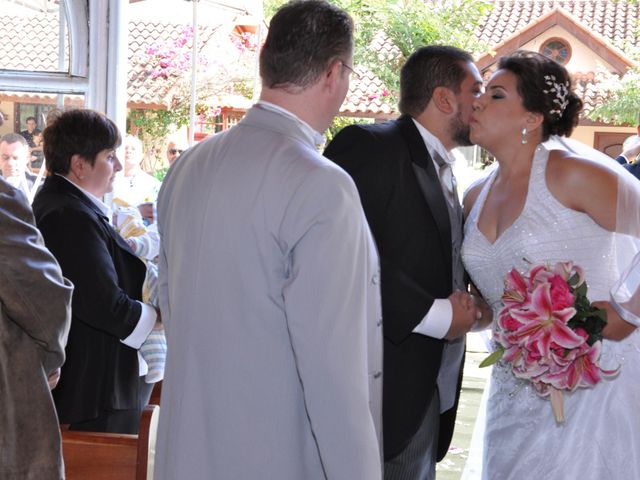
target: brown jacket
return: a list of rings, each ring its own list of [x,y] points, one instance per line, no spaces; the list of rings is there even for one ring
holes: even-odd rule
[[[48,376],[63,364],[65,356],[64,349],[70,325],[70,304],[73,287],[63,276],[57,262],[44,245],[41,235],[35,227],[33,215],[23,194],[9,186],[4,180],[0,178],[0,477],[4,480],[59,479],[64,477],[58,422],[47,380]]]

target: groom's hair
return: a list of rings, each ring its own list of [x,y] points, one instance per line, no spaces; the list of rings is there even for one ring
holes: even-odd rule
[[[280,9],[271,20],[267,37],[260,54],[260,73],[263,85],[269,88],[292,88],[304,89],[314,84],[332,63],[339,61],[346,62],[352,54],[353,46],[353,21],[345,11],[325,1],[319,0],[291,1]]]
[[[465,64],[473,62],[473,58],[468,52],[452,46],[432,45],[417,50],[410,56],[402,68],[400,75],[400,91],[399,110],[402,114],[406,114],[417,117],[424,111],[432,97],[434,90],[438,87],[447,87],[456,93],[460,92],[461,85],[466,75]]]

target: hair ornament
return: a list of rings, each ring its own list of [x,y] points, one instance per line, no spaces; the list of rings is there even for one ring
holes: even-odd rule
[[[563,83],[556,81],[555,75],[544,75],[545,83],[551,88],[543,90],[544,93],[555,96],[553,102],[557,107],[550,110],[548,114],[555,115],[559,118],[561,118],[563,113],[569,102],[567,98],[569,91],[569,82],[567,81]]]

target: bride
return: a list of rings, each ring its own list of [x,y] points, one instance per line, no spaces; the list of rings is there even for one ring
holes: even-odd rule
[[[607,311],[608,323],[605,329],[601,361],[603,367],[621,370],[616,377],[603,380],[594,387],[564,393],[565,423],[556,424],[548,399],[539,398],[530,383],[516,379],[503,361],[494,365],[488,393],[483,453],[483,479],[640,479],[640,334],[635,325],[622,319],[609,302],[611,289],[621,276],[616,247],[619,233],[640,236],[637,221],[640,206],[639,182],[606,160],[596,161],[567,150],[553,149],[544,143],[552,136],[569,136],[577,122],[583,102],[572,92],[569,74],[561,65],[537,53],[520,51],[502,58],[483,95],[475,101],[471,124],[471,140],[491,152],[497,158],[498,168],[468,191],[464,203],[466,218],[463,260],[472,280],[497,317],[506,274],[514,267],[524,274],[529,268],[528,262],[553,264],[559,261],[571,261],[584,268],[589,298]]]

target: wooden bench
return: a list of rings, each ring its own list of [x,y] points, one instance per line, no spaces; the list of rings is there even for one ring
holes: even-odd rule
[[[64,461],[67,480],[151,480],[153,476],[153,471],[159,407],[155,405],[148,405],[143,412],[138,435],[85,432],[72,431],[61,429]]]
[[[150,405],[161,405],[160,401],[161,397],[162,385],[162,379],[154,384],[154,388],[153,388],[149,402]]]

